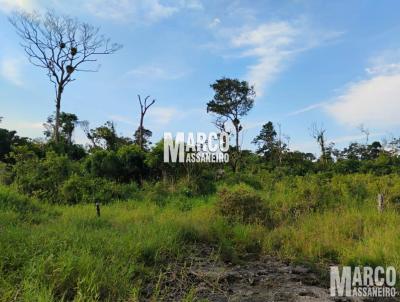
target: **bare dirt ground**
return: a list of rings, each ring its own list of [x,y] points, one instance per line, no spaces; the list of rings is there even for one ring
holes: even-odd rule
[[[243,261],[239,264],[225,263],[212,256],[212,251],[204,250],[183,263],[178,263],[163,271],[157,284],[149,284],[146,290],[148,299],[154,301],[154,292],[158,294],[156,301],[182,301],[190,297],[196,301],[215,301],[221,302],[230,301],[234,302],[289,301],[299,302],[308,301],[400,301],[400,299],[367,299],[330,297],[326,280],[324,282],[319,275],[305,266],[291,265],[270,257],[254,260]]]

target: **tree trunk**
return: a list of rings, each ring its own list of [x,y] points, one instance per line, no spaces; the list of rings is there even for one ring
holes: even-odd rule
[[[142,113],[141,115],[139,129],[139,143],[140,149],[144,150],[143,149],[143,124],[144,114]]]
[[[58,143],[59,143],[59,135],[60,121],[60,117],[61,99],[62,91],[63,89],[61,85],[59,85],[57,90],[56,101],[56,110],[55,125],[54,134],[55,142]]]
[[[238,153],[239,151],[239,130],[237,126],[235,126],[236,136],[236,149]]]

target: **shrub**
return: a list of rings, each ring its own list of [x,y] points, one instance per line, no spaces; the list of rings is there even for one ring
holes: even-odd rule
[[[11,170],[11,167],[6,164],[7,163],[0,162],[0,184],[9,185],[12,183],[13,179],[13,174]]]
[[[145,194],[145,198],[150,201],[160,206],[164,206],[166,204],[168,197],[170,193],[168,185],[163,182],[151,183],[144,183],[143,187]]]
[[[224,182],[229,185],[236,185],[242,183],[247,185],[253,188],[253,189],[260,190],[262,189],[262,185],[258,177],[254,175],[250,174],[236,173],[234,173],[225,178]]]
[[[64,183],[60,190],[61,199],[63,203],[70,204],[97,202],[105,204],[117,200],[128,199],[136,197],[136,193],[138,192],[138,188],[136,184],[121,184],[104,179],[98,178],[91,178],[75,175],[73,175]]]
[[[129,182],[133,180],[140,182],[146,174],[147,170],[145,163],[145,153],[136,145],[128,145],[120,148],[117,152],[113,151],[100,150],[88,157],[85,163],[85,170],[91,175],[95,177],[103,177],[111,180],[125,182]]]
[[[122,168],[118,157],[113,151],[100,150],[94,153],[88,157],[85,163],[85,168],[88,173],[94,177],[104,177],[113,180],[117,180],[120,174],[121,168]]]
[[[124,146],[119,149],[117,153],[120,162],[121,168],[120,175],[121,173],[120,179],[125,182],[130,182],[128,181],[134,180],[141,183],[142,178],[145,176],[147,168],[145,164],[145,159],[146,153],[137,145],[127,145],[129,146]]]
[[[251,188],[243,184],[239,184],[231,188],[222,188],[218,193],[217,207],[220,213],[231,221],[238,221],[246,223],[250,223],[259,222],[263,223],[267,222],[267,209],[261,197]]]
[[[200,175],[194,175],[189,181],[185,178],[180,180],[177,185],[177,192],[188,197],[199,196],[203,196],[215,193],[216,189],[214,178],[212,174],[204,171],[198,174]]]
[[[15,182],[18,189],[23,193],[31,195],[45,201],[53,203],[59,203],[59,189],[64,181],[68,178],[73,171],[76,170],[76,165],[64,155],[58,155],[53,152],[48,152],[43,160],[36,157],[17,162],[14,167],[13,171],[15,174]]]
[[[66,181],[64,183],[60,189],[60,193],[63,203],[70,204],[76,204],[80,202],[88,202],[93,200],[93,186],[91,181],[84,177],[81,177],[75,174]]]
[[[22,221],[26,222],[35,223],[39,223],[47,220],[48,218],[53,217],[59,214],[55,211],[45,208],[37,202],[37,200],[28,197],[19,193],[18,193],[7,187],[0,186],[0,213],[4,214],[4,211],[10,211],[15,213],[17,218]]]
[[[0,210],[9,210],[17,212],[17,213],[26,214],[39,211],[40,209],[39,205],[35,202],[29,198],[25,196],[12,191],[11,189],[1,186],[0,189]]]

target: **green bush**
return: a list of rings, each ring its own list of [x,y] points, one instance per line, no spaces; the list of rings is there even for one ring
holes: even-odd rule
[[[11,170],[11,167],[6,164],[7,163],[0,162],[0,184],[6,185],[10,185],[13,181],[13,174]]]
[[[140,183],[147,173],[147,168],[145,164],[145,153],[136,145],[129,145],[121,147],[118,151],[111,151],[101,150],[97,151],[87,158],[85,162],[85,168],[88,173],[94,177],[103,177],[108,179],[127,183],[133,180]]]
[[[218,193],[217,207],[220,213],[231,221],[238,221],[246,223],[254,223],[258,222],[263,223],[267,223],[267,209],[262,199],[253,189],[248,186],[243,184],[239,184],[231,188],[222,188]]]
[[[68,180],[64,182],[60,190],[60,194],[62,203],[71,204],[97,202],[105,204],[117,200],[133,199],[133,198],[137,197],[138,189],[137,185],[135,183],[127,184],[122,184],[99,178],[92,178],[85,176],[72,175]]]
[[[57,215],[56,211],[46,209],[35,200],[19,193],[18,193],[7,187],[0,186],[0,214],[4,214],[4,212],[11,212],[16,214],[16,218],[21,221],[34,223],[38,223],[46,220],[50,217]],[[0,225],[3,222],[5,221],[0,221]]]
[[[177,192],[187,197],[202,196],[208,195],[212,194],[216,192],[216,187],[214,178],[212,174],[204,171],[197,175],[193,175],[189,181],[186,177],[177,182]]]
[[[145,199],[156,204],[160,206],[164,206],[165,205],[170,194],[171,194],[169,186],[163,182],[159,182],[155,183],[146,182],[143,186],[143,190]]]
[[[40,210],[39,205],[28,197],[20,194],[13,191],[9,188],[1,186],[0,189],[0,210],[9,210],[17,212],[23,214],[27,214],[36,212]]]
[[[242,183],[246,184],[254,189],[258,190],[262,189],[262,184],[259,179],[258,175],[247,174],[243,173],[233,173],[226,177],[225,176],[224,182],[228,185],[236,185]]]
[[[15,183],[19,191],[47,202],[56,203],[60,202],[59,189],[72,173],[78,169],[78,163],[75,163],[68,159],[68,157],[64,155],[58,155],[53,152],[48,152],[43,160],[36,157],[33,157],[22,161],[18,161],[14,166],[13,171],[15,174]]]
[[[119,159],[115,152],[103,150],[99,150],[94,153],[86,159],[85,164],[85,169],[91,176],[96,177],[102,177],[113,180],[117,180],[120,174],[122,167],[120,163]]]

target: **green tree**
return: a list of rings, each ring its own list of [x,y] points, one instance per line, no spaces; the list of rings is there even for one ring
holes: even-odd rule
[[[224,117],[230,120],[235,130],[235,147],[239,152],[239,136],[240,132],[243,128],[240,119],[248,113],[252,108],[254,104],[255,92],[253,86],[251,86],[245,81],[240,81],[237,79],[222,78],[211,85],[211,87],[215,92],[213,99],[207,103],[207,112],[211,112],[220,117]]]
[[[28,145],[30,143],[28,139],[28,138],[18,136],[16,131],[8,131],[10,130],[0,128],[0,161],[8,161],[7,157],[13,149],[14,148],[18,146]]]
[[[140,146],[144,150],[148,150],[149,148],[150,143],[151,145],[150,139],[152,135],[152,131],[148,129],[142,128],[142,130],[140,130],[139,128],[135,131],[134,136],[134,143]]]
[[[117,151],[120,146],[128,145],[133,143],[131,139],[126,137],[122,137],[118,136],[114,123],[111,121],[107,121],[104,125],[90,130],[86,126],[84,130],[88,139],[92,142],[94,149],[104,149]]]
[[[73,133],[77,126],[80,122],[75,114],[63,112],[60,112],[60,129],[61,127],[60,135],[60,139],[64,142],[71,146],[72,140]],[[44,125],[45,129],[44,134],[48,139],[52,139],[55,137],[54,132],[56,127],[55,120],[55,116],[54,115],[47,117],[47,121]]]
[[[235,133],[235,143],[234,148],[231,152],[230,163],[234,171],[236,172],[238,168],[238,164],[240,160],[240,144],[239,135],[243,128],[241,122],[241,118],[245,116],[252,108],[254,104],[255,92],[253,86],[251,86],[245,81],[240,81],[237,79],[221,78],[211,85],[211,87],[215,92],[213,99],[207,103],[207,111],[217,115],[217,120],[216,125],[219,125],[224,128],[225,121],[230,121],[234,127]]]
[[[267,160],[272,160],[276,159],[276,156],[279,151],[279,143],[277,139],[277,133],[272,122],[269,122],[263,125],[261,130],[259,134],[252,142],[252,143],[257,145],[256,153],[261,155]]]

